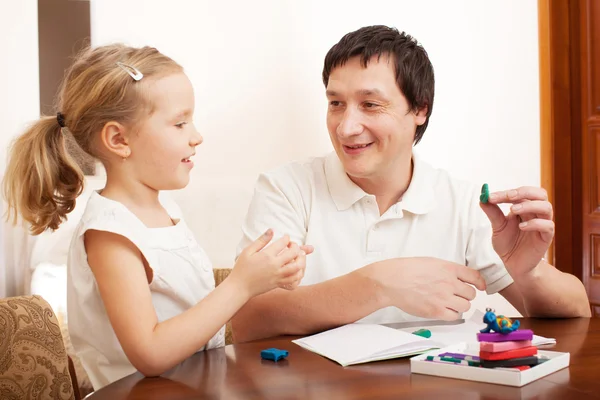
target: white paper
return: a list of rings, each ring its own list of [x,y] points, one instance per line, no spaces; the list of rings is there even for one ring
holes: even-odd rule
[[[552,338],[547,338],[533,334],[532,345],[535,346],[539,346],[543,345],[556,344],[556,339]]]
[[[418,354],[431,349],[442,347],[442,344],[416,335],[380,325],[356,323],[347,325],[293,341],[300,346],[337,362],[343,366],[372,361]]]

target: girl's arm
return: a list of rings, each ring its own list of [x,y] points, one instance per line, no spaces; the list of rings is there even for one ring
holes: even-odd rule
[[[90,230],[85,233],[85,244],[89,264],[97,282],[102,299],[112,326],[126,355],[133,366],[146,376],[156,376],[168,370],[199,350],[253,296],[264,289],[293,283],[303,269],[302,265],[293,261],[299,253],[298,246],[289,246],[289,238],[283,238],[275,242],[263,252],[259,252],[273,237],[264,235],[248,248],[243,260],[238,260],[236,268],[241,267],[237,273],[233,271],[228,278],[199,303],[181,314],[159,324],[152,301],[144,259],[139,249],[125,237],[105,231]],[[261,287],[249,286],[249,282],[260,282]],[[264,279],[256,280],[261,273]]]

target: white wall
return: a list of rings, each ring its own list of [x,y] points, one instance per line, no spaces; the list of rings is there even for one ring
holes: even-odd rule
[[[38,41],[37,0],[0,0],[0,48],[2,52],[0,67],[0,176],[2,176],[5,169],[5,159],[8,145],[27,125],[39,116],[39,76]]]
[[[0,179],[4,173],[7,148],[10,143],[30,122],[39,117],[39,79],[37,5],[37,0],[0,0],[0,47],[2,54],[0,61]],[[24,230],[8,226],[2,218],[0,222],[0,297],[21,294],[27,285],[26,262],[29,238]],[[0,195],[0,212],[4,211],[3,199]]]
[[[279,0],[230,1],[160,0],[92,0],[92,45],[121,41],[133,45],[153,45],[183,65],[194,83],[197,98],[196,123],[206,140],[199,149],[191,185],[176,196],[200,242],[218,267],[231,265],[240,235],[240,225],[249,202],[255,179],[261,171],[288,161],[328,152],[331,148],[325,126],[326,103],[321,77],[323,59],[328,49],[344,34],[365,25],[384,24],[395,26],[415,36],[426,48],[434,65],[437,83],[433,115],[424,139],[417,148],[432,164],[449,169],[456,176],[479,183],[488,182],[492,190],[540,183],[537,17],[537,0],[509,0],[502,2],[482,2],[478,0],[400,0],[384,1],[324,0],[285,1]]]

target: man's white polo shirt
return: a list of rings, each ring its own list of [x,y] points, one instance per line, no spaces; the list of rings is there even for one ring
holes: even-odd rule
[[[414,153],[413,158],[413,177],[407,190],[400,201],[380,216],[375,196],[366,193],[350,180],[336,154],[332,153],[325,157],[314,158],[302,163],[294,162],[260,175],[248,213],[243,226],[243,237],[237,249],[237,254],[269,228],[275,229],[275,238],[287,233],[296,243],[313,245],[316,251],[307,258],[306,270],[302,285],[319,283],[345,274],[377,261],[401,257],[434,257],[469,266],[480,271],[487,283],[487,292],[492,295],[514,282],[491,245],[491,224],[479,205],[479,188],[470,183],[454,179],[443,170],[435,169]],[[389,306],[366,317],[360,322],[387,323],[421,319]]]

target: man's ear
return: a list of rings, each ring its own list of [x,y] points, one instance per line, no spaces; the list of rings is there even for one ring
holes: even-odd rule
[[[110,121],[105,124],[101,132],[101,144],[108,150],[109,154],[113,154],[118,157],[124,159],[128,158],[131,154],[131,150],[127,136],[127,129],[121,124],[114,121]]]
[[[423,125],[426,121],[427,119],[428,105],[426,105],[414,113],[415,117],[415,123],[419,126]]]

